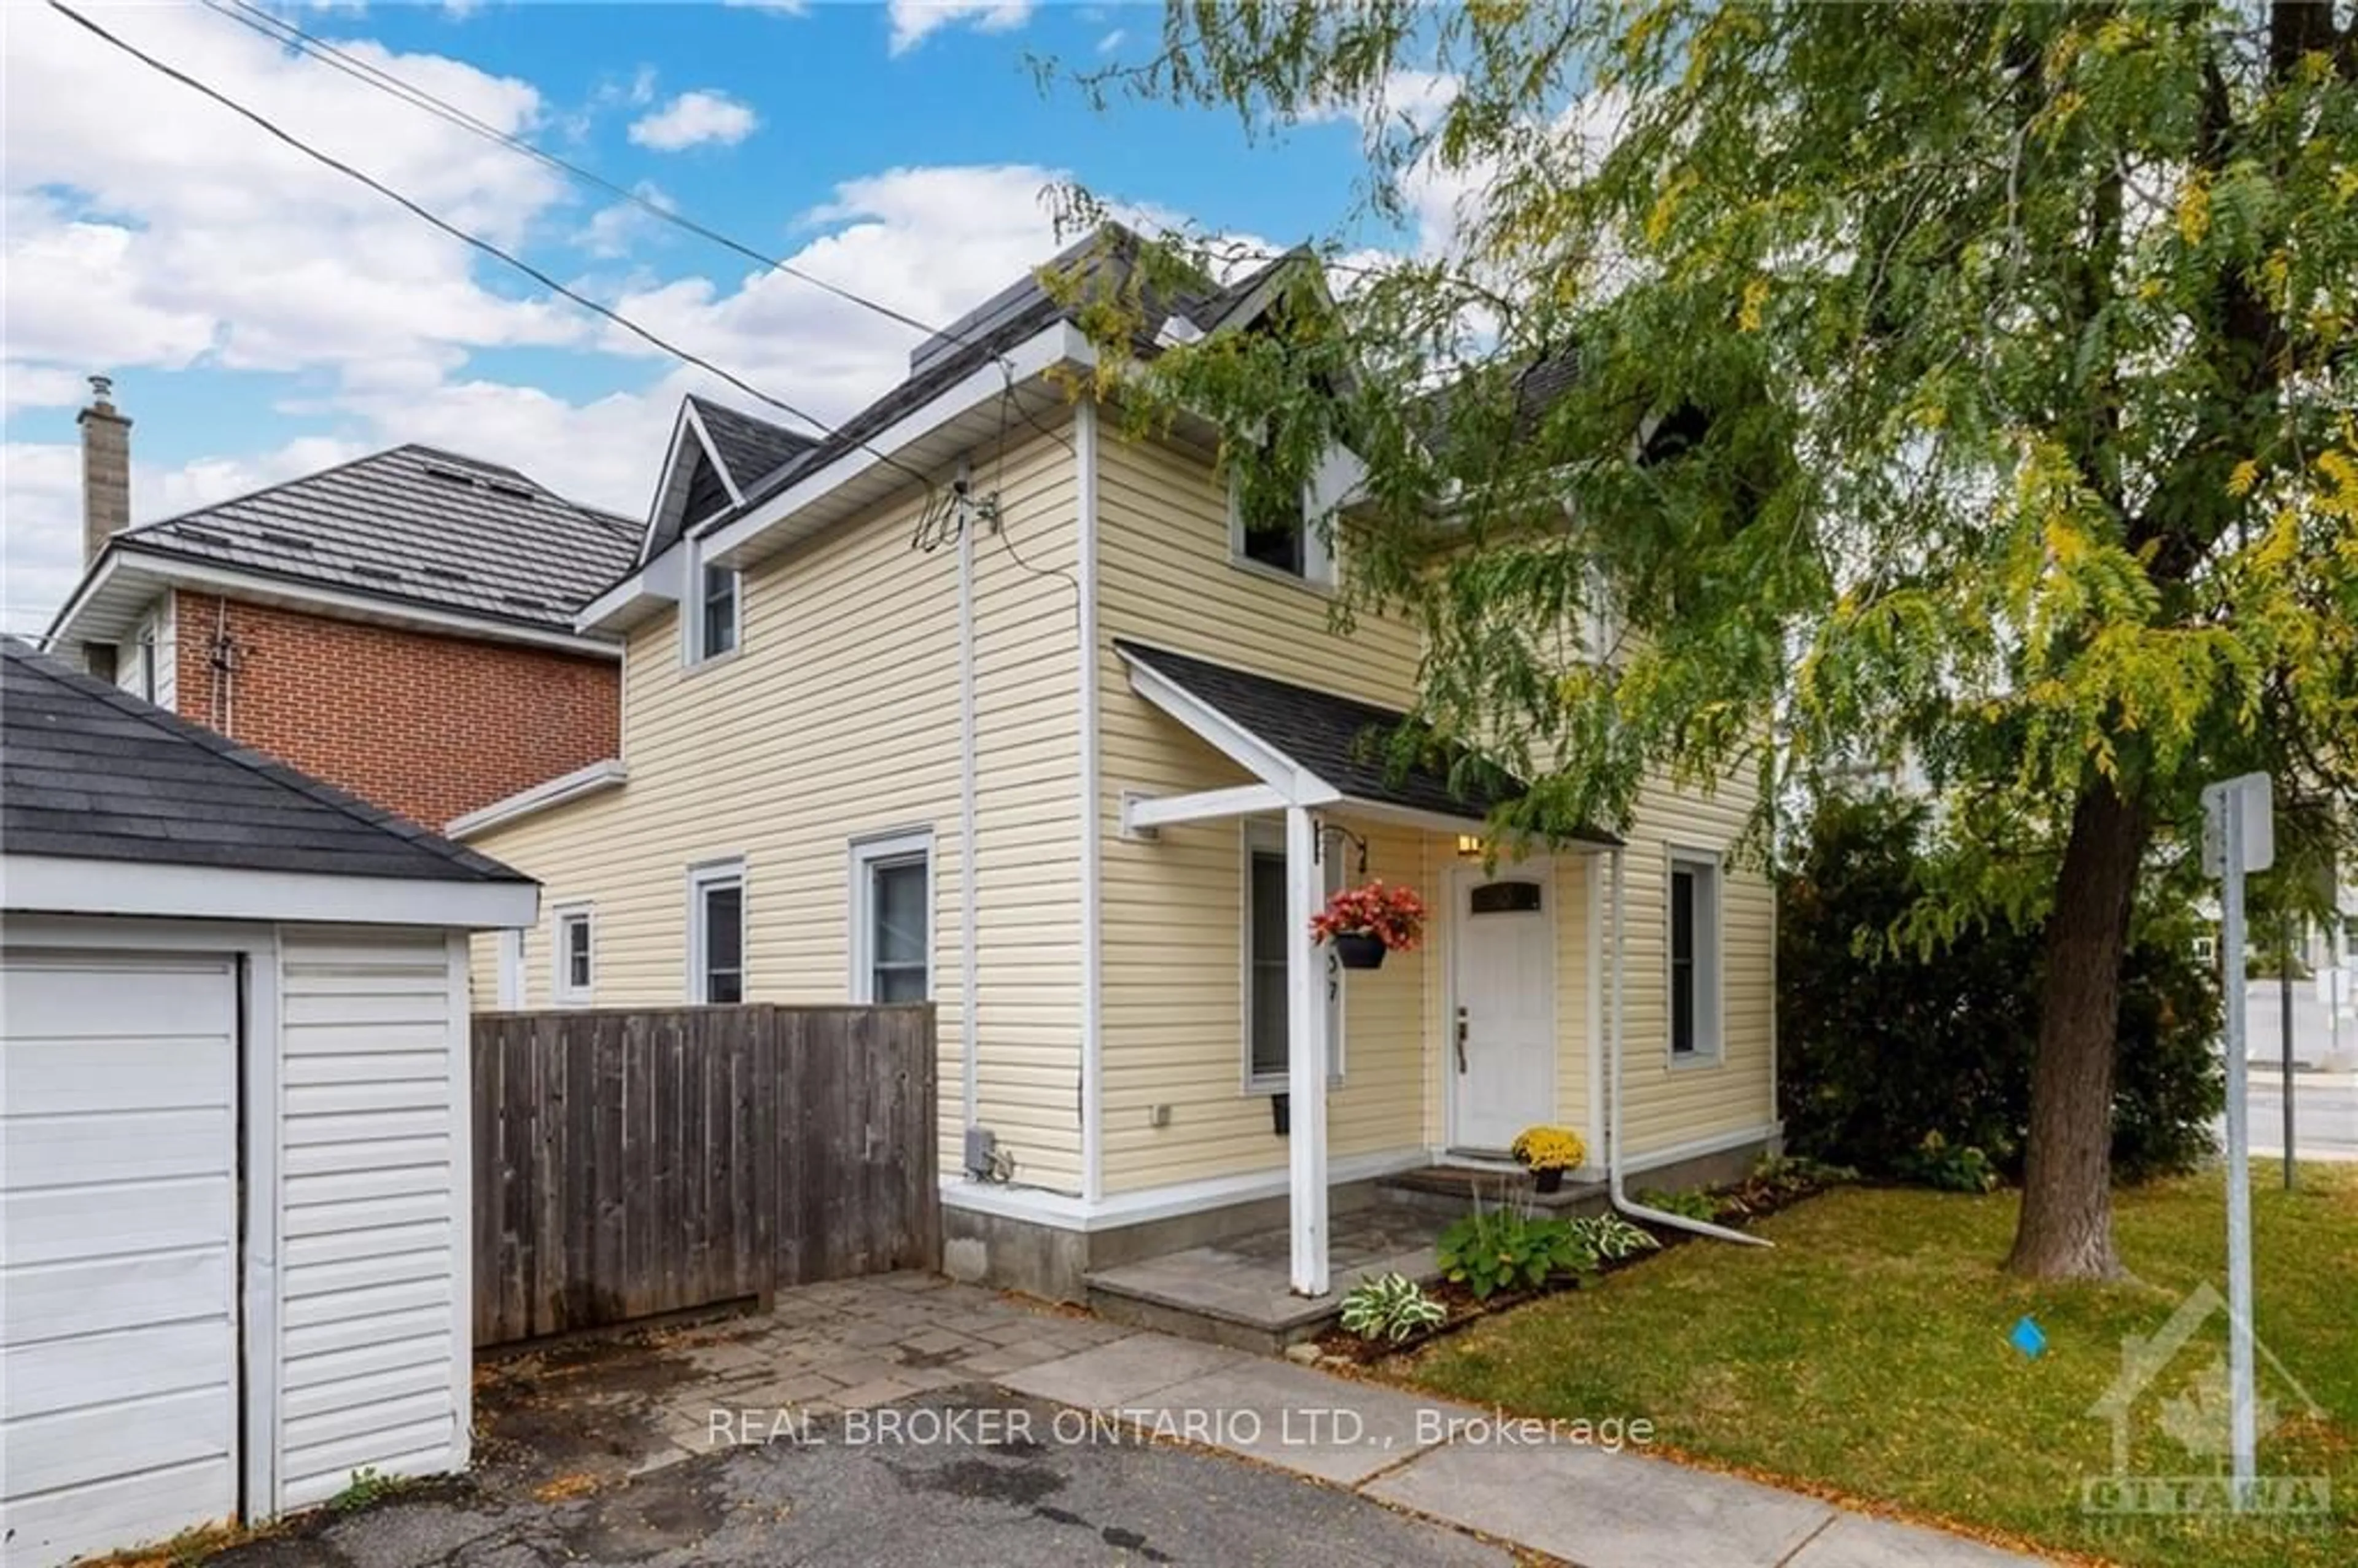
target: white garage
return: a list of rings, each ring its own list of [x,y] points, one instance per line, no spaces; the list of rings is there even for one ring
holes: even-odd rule
[[[471,1414],[466,934],[532,923],[537,889],[511,871],[11,643],[0,643],[0,1555],[9,1568],[41,1568],[232,1519],[257,1519],[331,1498],[362,1468],[387,1476],[451,1471],[468,1463]]]

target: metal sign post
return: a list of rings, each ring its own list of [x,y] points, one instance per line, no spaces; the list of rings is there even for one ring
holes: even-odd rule
[[[2225,983],[2229,1357],[2232,1406],[2232,1462],[2236,1507],[2246,1506],[2255,1484],[2256,1443],[2248,1129],[2244,879],[2247,871],[2266,870],[2273,862],[2273,827],[2269,776],[2255,773],[2205,788],[2204,869],[2221,877],[2223,925],[2221,954]]]

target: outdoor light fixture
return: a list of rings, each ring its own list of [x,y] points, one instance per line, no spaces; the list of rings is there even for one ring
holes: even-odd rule
[[[1474,859],[1479,858],[1484,853],[1484,840],[1479,835],[1461,834],[1456,838],[1456,853],[1460,858]]]

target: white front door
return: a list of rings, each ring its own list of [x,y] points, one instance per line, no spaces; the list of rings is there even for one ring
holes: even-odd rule
[[[1552,1120],[1554,1099],[1553,881],[1543,864],[1523,863],[1486,878],[1475,868],[1459,871],[1455,890],[1454,1015],[1445,1032],[1446,1070],[1452,1077],[1450,1144],[1455,1149],[1488,1153],[1504,1152],[1522,1129]]]
[[[0,1515],[7,1568],[37,1568],[162,1538],[238,1512],[239,1330],[236,1255],[237,1014],[233,968],[227,957],[10,953],[0,963],[0,1322],[5,1321],[5,1414],[0,1414]]]

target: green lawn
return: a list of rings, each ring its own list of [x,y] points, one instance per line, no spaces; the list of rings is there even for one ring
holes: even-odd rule
[[[2260,1445],[2263,1474],[2330,1476],[2336,1507],[2325,1528],[2299,1533],[2227,1516],[2111,1525],[2081,1510],[2080,1481],[2111,1473],[2111,1426],[2086,1411],[2120,1372],[2123,1336],[2160,1330],[2184,1293],[2208,1280],[2224,1292],[2223,1194],[2215,1173],[2119,1195],[2117,1240],[2137,1283],[2115,1286],[2036,1286],[2002,1274],[2017,1200],[1897,1190],[1838,1189],[1759,1223],[1774,1250],[1706,1242],[1686,1244],[1598,1283],[1494,1316],[1390,1365],[1390,1375],[1452,1395],[1542,1416],[1650,1418],[1663,1444],[1698,1458],[2039,1545],[2129,1563],[2214,1568],[2358,1563],[2358,1166],[2308,1166],[2299,1194],[2283,1194],[2275,1166],[2255,1181],[2258,1336],[2324,1413],[2299,1414],[2298,1394],[2263,1363],[2262,1394],[2296,1416]],[[2175,1407],[2179,1434],[2190,1432],[2189,1390],[2225,1347],[2225,1314],[2214,1314],[2135,1406],[2131,1473],[2162,1477],[2211,1475],[2218,1462],[2193,1457],[2166,1431],[2165,1408]],[[2049,1341],[2035,1358],[2008,1344],[2009,1330],[2029,1313]]]

